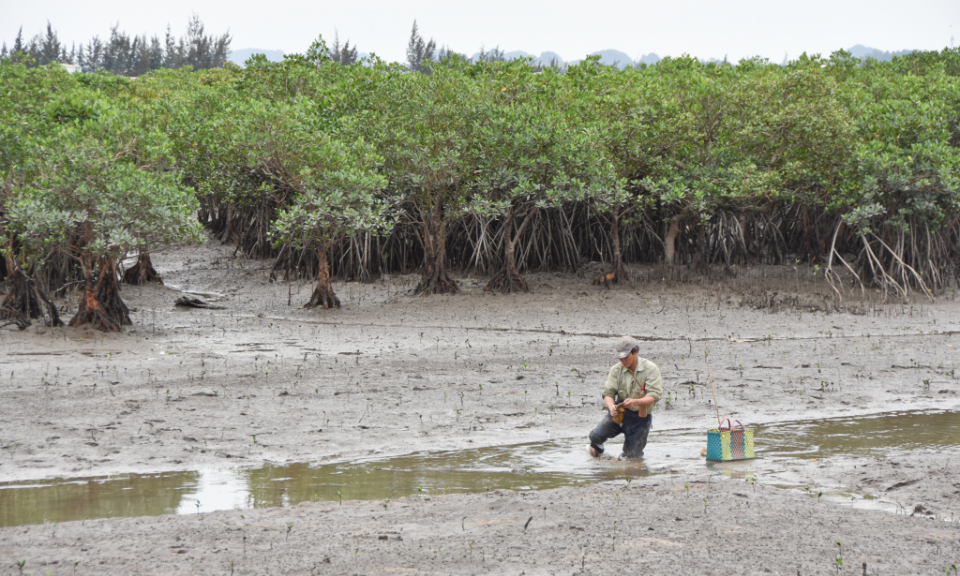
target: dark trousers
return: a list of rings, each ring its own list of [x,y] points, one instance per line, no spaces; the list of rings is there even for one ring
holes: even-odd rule
[[[615,424],[608,412],[589,436],[591,446],[601,453],[604,451],[604,442],[623,433],[625,437],[623,456],[629,458],[641,458],[652,426],[652,415],[642,418],[635,412],[631,410],[625,410],[622,424]]]

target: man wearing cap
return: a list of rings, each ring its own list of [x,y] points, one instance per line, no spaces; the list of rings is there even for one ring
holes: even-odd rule
[[[663,394],[663,385],[659,369],[653,362],[639,357],[639,342],[630,336],[623,336],[615,343],[615,351],[620,361],[610,369],[603,392],[603,399],[607,412],[600,423],[589,435],[591,456],[600,456],[604,451],[604,441],[623,433],[625,437],[623,452],[623,457],[634,458],[642,457],[652,422],[651,412]],[[619,415],[617,406],[620,402],[624,406],[622,423],[615,422]]]

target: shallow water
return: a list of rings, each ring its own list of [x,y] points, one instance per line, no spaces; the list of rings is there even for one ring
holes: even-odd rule
[[[700,471],[732,478],[759,478],[759,482],[790,487],[790,480],[782,476],[783,464],[833,457],[888,455],[897,451],[960,445],[960,418],[956,412],[904,412],[759,426],[755,430],[758,460],[733,463],[705,463],[698,453],[705,444],[705,431],[677,430],[653,433],[643,461],[617,461],[620,445],[608,445],[608,455],[599,460],[590,457],[581,438],[448,452],[419,453],[405,456],[317,466],[305,463],[249,469],[229,468],[141,475],[131,474],[108,477],[57,479],[0,484],[0,526],[63,522],[89,518],[199,513],[217,510],[285,506],[305,501],[382,500],[411,496],[428,497],[432,494],[478,492],[500,489],[521,490],[547,489],[587,482],[642,477],[659,473]],[[829,497],[857,498],[841,488],[829,491]]]

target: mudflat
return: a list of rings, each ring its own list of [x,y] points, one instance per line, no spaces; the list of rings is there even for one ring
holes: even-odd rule
[[[119,335],[72,328],[0,328],[0,482],[308,464],[314,466],[435,451],[448,451],[562,440],[572,450],[586,452],[586,434],[599,421],[603,380],[613,362],[612,343],[624,333],[641,339],[641,355],[660,366],[667,394],[656,409],[645,467],[654,473],[546,490],[493,490],[464,495],[429,489],[410,497],[364,501],[344,490],[343,501],[317,501],[279,507],[210,511],[181,515],[106,518],[0,527],[0,571],[35,574],[169,573],[302,574],[318,573],[539,574],[608,573],[630,569],[656,574],[861,574],[920,574],[940,574],[960,560],[960,438],[934,446],[902,444],[875,453],[793,458],[776,462],[795,482],[785,489],[764,476],[704,466],[675,466],[672,459],[698,457],[700,446],[678,445],[669,458],[672,429],[705,431],[718,422],[704,357],[709,358],[721,416],[766,425],[923,410],[956,411],[960,406],[960,304],[953,289],[931,300],[916,293],[909,303],[849,290],[841,302],[812,269],[750,268],[701,283],[658,281],[655,269],[632,269],[639,280],[610,288],[593,285],[587,274],[529,273],[530,294],[484,294],[485,279],[460,275],[460,295],[411,297],[416,275],[386,277],[367,284],[334,282],[344,308],[324,311],[297,308],[310,297],[311,283],[269,282],[270,262],[233,258],[233,247],[211,244],[153,255],[166,284],[122,289],[135,325]],[[176,308],[180,296],[199,298],[222,309]],[[17,488],[0,488],[0,508],[12,509]],[[823,487],[852,493],[850,501],[822,497]],[[891,505],[886,509],[853,505],[867,497]],[[73,298],[57,303],[73,310]]]

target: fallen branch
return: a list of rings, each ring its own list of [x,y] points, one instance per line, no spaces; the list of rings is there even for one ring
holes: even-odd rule
[[[210,304],[197,298],[180,297],[175,302],[175,307],[182,307],[204,309],[221,310],[226,308],[224,307]]]

